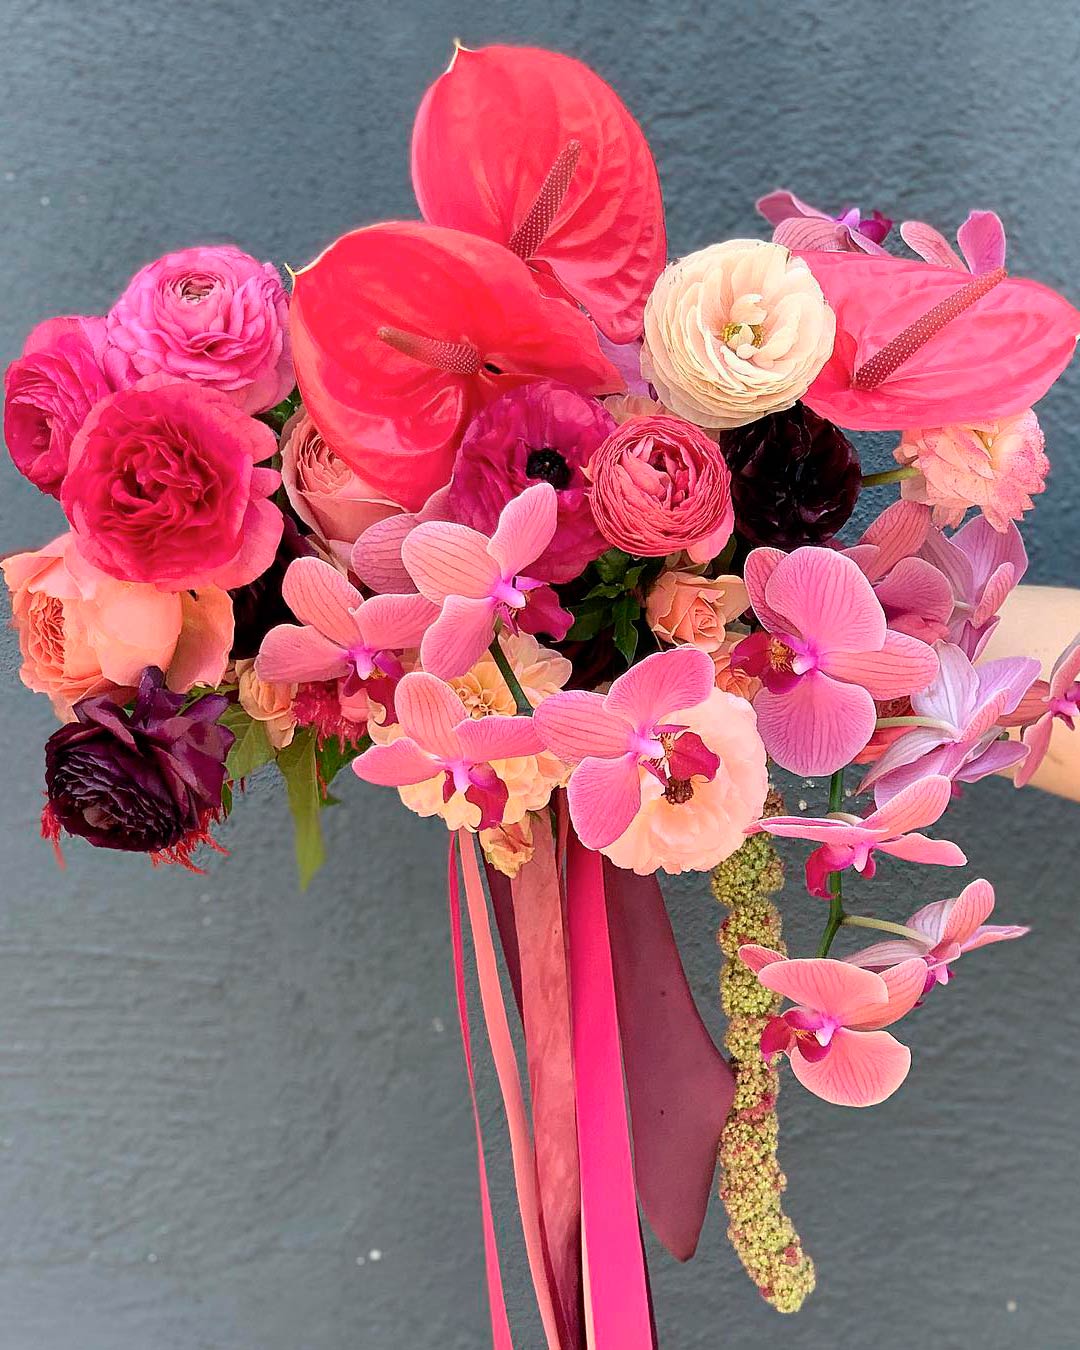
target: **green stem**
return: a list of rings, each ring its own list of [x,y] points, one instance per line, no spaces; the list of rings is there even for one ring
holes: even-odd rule
[[[830,896],[828,920],[817,953],[819,958],[827,957],[833,941],[846,915],[843,907],[842,874],[838,870],[829,874],[828,881]],[[829,814],[841,811],[844,799],[844,769],[840,768],[832,775],[829,793]]]
[[[891,484],[918,476],[918,470],[912,466],[903,466],[895,469],[868,474],[862,477],[862,487],[866,488]]]
[[[905,727],[925,727],[953,732],[953,727],[941,719],[916,715],[880,718],[876,722],[877,729]]]
[[[501,646],[498,635],[491,642],[489,650],[515,701],[518,715],[531,716],[533,711],[532,707],[521,686]]]
[[[900,924],[865,916],[846,914],[841,922],[845,925],[881,930],[908,939],[914,940],[925,946],[926,936],[913,929]]]

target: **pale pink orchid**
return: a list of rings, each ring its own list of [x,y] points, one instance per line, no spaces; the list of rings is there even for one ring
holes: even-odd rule
[[[920,640],[889,629],[884,611],[865,575],[854,561],[828,548],[802,547],[789,554],[770,548],[755,548],[746,559],[744,576],[753,608],[764,629],[743,640],[733,651],[731,666],[763,680],[754,702],[759,730],[770,755],[782,767],[805,776],[829,774],[849,763],[867,744],[874,732],[877,716],[874,700],[900,699],[928,686],[937,674],[937,658],[932,648]]]
[[[291,562],[282,581],[282,597],[300,623],[274,626],[263,638],[254,668],[259,680],[289,684],[339,682],[340,695],[350,701],[363,691],[386,709],[389,719],[394,720],[394,689],[404,673],[400,653],[419,644],[426,629],[438,616],[438,607],[418,594],[374,596],[366,600],[338,570],[320,558],[302,557]]]
[[[1022,937],[1029,932],[1029,927],[1014,925],[989,925],[985,921],[993,911],[995,900],[994,887],[986,880],[980,879],[971,883],[956,897],[923,906],[909,918],[904,926],[914,931],[911,938],[898,937],[875,944],[846,958],[850,964],[867,969],[886,971],[915,957],[922,958],[927,968],[923,993],[927,993],[937,984],[945,985],[952,978],[951,964],[963,954],[990,944]]]
[[[795,1076],[807,1089],[831,1104],[861,1107],[877,1104],[889,1097],[902,1084],[910,1069],[911,1051],[882,1028],[893,1024],[914,1007],[924,991],[927,964],[921,959],[908,959],[879,974],[840,960],[826,958],[788,959],[770,949],[749,943],[739,948],[740,957],[765,987],[791,1000],[796,1006],[769,1021],[761,1037],[761,1053],[770,1060],[776,1053],[787,1053]]]
[[[858,207],[845,207],[838,216],[833,216],[804,202],[788,190],[777,190],[759,199],[756,204],[757,211],[774,227],[773,241],[791,249],[886,254],[881,244],[891,230],[892,221],[876,210],[865,219]]]
[[[828,874],[852,868],[868,880],[876,873],[875,853],[884,853],[907,861],[944,866],[963,866],[967,860],[962,850],[951,841],[930,839],[917,831],[936,822],[945,811],[952,797],[952,782],[943,776],[927,776],[907,786],[883,806],[864,817],[839,812],[826,817],[778,816],[761,819],[758,828],[775,836],[810,840],[821,844],[806,860],[806,884],[811,895],[829,899]]]
[[[401,557],[420,593],[441,607],[439,616],[423,636],[420,656],[424,669],[447,680],[464,674],[488,650],[499,625],[513,632],[546,633],[560,641],[572,625],[572,616],[561,608],[553,588],[527,576],[527,568],[548,548],[557,526],[558,496],[551,484],[539,483],[505,504],[491,538],[462,524],[431,520],[417,525],[402,541]]]
[[[387,744],[375,744],[353,761],[354,772],[364,781],[381,786],[406,787],[442,776],[444,803],[460,792],[480,813],[477,830],[500,826],[509,791],[491,762],[539,754],[543,747],[530,717],[492,715],[474,719],[464,707],[456,691],[432,674],[417,671],[404,675],[396,690],[396,713],[403,735]]]
[[[1003,533],[996,530],[981,514],[971,519],[950,537],[934,526],[929,530],[919,553],[946,577],[953,591],[954,602],[947,639],[961,648],[972,661],[977,659],[997,625],[999,612],[1011,591],[1020,583],[1028,568],[1028,557],[1019,531],[1012,521]]]
[[[957,239],[962,255],[962,259],[938,230],[925,222],[907,221],[899,225],[901,236],[910,249],[926,262],[978,275],[995,271],[1005,265],[1006,241],[1004,227],[996,213],[989,211],[971,211],[957,232]]]
[[[931,516],[928,508],[918,503],[901,500],[890,505],[870,525],[855,545],[841,551],[855,562],[870,582],[883,609],[890,629],[932,643],[946,636],[954,605],[953,592],[947,578],[933,563],[918,555],[925,543],[931,528]]]
[[[641,767],[652,773],[672,795],[684,790],[696,776],[712,782],[722,763],[697,734],[669,719],[702,703],[713,693],[715,673],[711,658],[697,648],[679,647],[652,654],[617,678],[606,695],[582,691],[563,691],[543,700],[532,718],[545,747],[565,763],[575,765],[567,788],[570,813],[581,842],[591,849],[605,849],[625,832],[642,806]]]
[[[402,559],[402,547],[405,540],[417,525],[430,521],[446,521],[454,519],[449,507],[450,483],[433,493],[418,512],[405,512],[377,521],[360,534],[352,548],[349,564],[351,570],[368,588],[377,593],[409,593],[418,590]]]
[[[1026,712],[1025,720],[1034,712],[1036,717],[1024,727],[1021,738],[1028,751],[1027,756],[1019,766],[1014,777],[1015,787],[1023,787],[1028,783],[1044,760],[1049,749],[1055,720],[1060,720],[1071,731],[1075,731],[1080,712],[1080,633],[1060,655],[1053,668],[1049,682],[1039,680],[1030,692],[1034,697]]]
[[[911,697],[913,716],[923,720],[893,741],[870,769],[858,791],[874,786],[876,803],[882,807],[908,785],[927,776],[941,775],[955,782],[971,783],[1023,760],[1029,754],[1026,746],[1006,738],[998,722],[1016,709],[1039,674],[1039,661],[1020,657],[986,661],[976,668],[958,646],[940,642],[936,648],[940,671],[931,686]]]

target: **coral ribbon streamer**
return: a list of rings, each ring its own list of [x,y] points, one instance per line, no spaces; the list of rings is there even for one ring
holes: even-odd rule
[[[561,1350],[544,1258],[537,1188],[536,1160],[523,1099],[518,1062],[509,1029],[484,890],[471,833],[462,829],[457,836],[476,959],[476,968],[485,1022],[500,1087],[510,1137],[513,1171],[529,1266],[549,1350]],[[502,1301],[501,1280],[497,1295]],[[502,1348],[496,1336],[497,1350]]]
[[[581,1179],[587,1321],[595,1350],[651,1350],[653,1339],[630,1147],[601,855],[584,849],[571,830],[567,843],[567,890],[574,1058]]]

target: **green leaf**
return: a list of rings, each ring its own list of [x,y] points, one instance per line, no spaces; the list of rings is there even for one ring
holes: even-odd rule
[[[300,394],[298,388],[294,388],[292,392],[276,406],[258,415],[258,420],[265,422],[276,432],[280,432],[284,425],[296,410],[300,403]]]
[[[293,816],[295,849],[301,890],[306,889],[312,877],[325,861],[325,851],[320,821],[322,795],[319,784],[314,732],[309,728],[297,732],[292,742],[277,755],[277,765],[285,780],[290,808]]]
[[[370,745],[370,739],[366,737],[357,745],[347,744],[343,747],[337,739],[329,738],[318,747],[316,753],[320,783],[324,794],[324,805],[336,804],[336,799],[330,797],[328,790],[339,773]]]
[[[247,778],[256,770],[271,761],[275,755],[264,724],[251,718],[240,706],[231,704],[220,717],[219,722],[234,733],[235,739],[226,759],[227,774],[235,782]]]
[[[632,595],[624,595],[613,605],[614,629],[614,644],[626,661],[628,666],[632,663],[638,646],[639,634],[635,623],[641,614],[641,605]]]
[[[630,555],[616,548],[612,548],[607,551],[596,560],[595,566],[602,581],[609,583],[621,580],[630,564]]]
[[[600,583],[589,590],[583,598],[587,600],[597,598],[611,599],[625,593],[626,587],[620,582],[615,583]]]

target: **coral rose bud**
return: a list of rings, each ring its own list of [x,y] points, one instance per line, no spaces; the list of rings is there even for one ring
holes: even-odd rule
[[[589,470],[593,483],[590,502],[599,529],[609,543],[635,556],[661,557],[685,549],[694,562],[707,562],[719,554],[730,538],[734,523],[729,473],[719,446],[698,427],[671,414],[634,417],[622,424],[595,452]]]
[[[766,414],[788,408],[803,396],[832,353],[836,320],[807,264],[782,246],[758,240],[734,240],[707,247],[667,267],[658,280],[646,307],[642,371],[655,387],[663,404],[701,427],[716,429],[740,426]]]
[[[711,580],[686,571],[668,571],[661,574],[647,594],[646,617],[650,628],[660,642],[667,645],[692,645],[709,654],[719,651],[726,639],[726,625],[750,607],[749,595],[741,577],[723,576]]]

